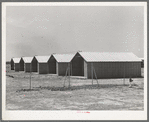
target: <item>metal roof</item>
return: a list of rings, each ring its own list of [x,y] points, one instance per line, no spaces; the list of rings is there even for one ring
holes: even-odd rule
[[[14,62],[15,63],[19,63],[21,58],[12,58],[12,59]]]
[[[71,62],[71,61],[75,55],[76,54],[53,54],[53,55],[57,62],[67,62],[65,63],[70,62]]]
[[[47,63],[51,56],[52,55],[48,56],[35,56],[35,57],[39,63]]]
[[[86,62],[134,62],[139,61],[139,62],[142,60],[137,57],[137,56],[130,52],[78,52],[84,59]]]
[[[33,57],[22,57],[23,61],[26,63],[31,63],[33,59]]]

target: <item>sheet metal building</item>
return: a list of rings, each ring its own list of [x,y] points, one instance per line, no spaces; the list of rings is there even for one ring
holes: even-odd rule
[[[84,76],[88,78],[92,78],[91,65],[94,68],[97,76],[97,78],[121,78],[126,77],[124,78],[135,77],[140,77],[141,75],[141,60],[136,56],[132,53],[127,52],[121,53],[107,52],[109,53],[103,52],[104,53],[98,52],[78,52],[74,57],[71,62],[72,68],[72,75],[75,76]],[[94,77],[95,79],[95,76]]]
[[[48,63],[51,56],[35,56],[35,57],[37,60],[37,70],[39,74],[48,74],[49,72],[49,64]]]
[[[71,74],[72,69],[71,66],[71,61],[75,55],[76,54],[53,54],[54,59],[55,57],[56,70],[56,74],[58,74],[60,76],[65,76],[66,72],[67,69],[69,64],[70,64],[70,76]]]
[[[24,62],[24,71],[27,72],[31,72],[32,70],[32,63],[33,57],[22,57],[22,58]]]
[[[20,71],[20,62],[21,58],[12,58],[13,61],[11,62],[14,62],[14,70],[16,71]]]

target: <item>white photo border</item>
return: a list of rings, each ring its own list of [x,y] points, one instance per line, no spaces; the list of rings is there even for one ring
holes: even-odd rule
[[[2,120],[147,120],[147,2],[14,2],[3,2],[2,5]],[[48,111],[44,110],[40,111],[30,110],[31,111],[23,110],[16,110],[18,111],[12,110],[6,110],[6,60],[6,7],[8,7],[9,6],[58,6],[140,6],[144,7],[144,82],[144,111],[90,111],[90,113],[77,113],[77,111]]]

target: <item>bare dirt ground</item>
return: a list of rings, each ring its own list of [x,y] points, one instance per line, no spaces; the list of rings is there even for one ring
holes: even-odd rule
[[[123,83],[124,79],[98,79],[99,85],[98,87],[96,80],[94,80],[94,84],[92,87],[92,80],[88,79],[70,78],[71,84],[71,88],[64,88],[63,85],[65,77],[54,75],[49,74],[45,75],[40,75],[33,73],[31,78],[32,84],[32,88],[33,89],[29,90],[30,82],[30,74],[22,72],[8,72],[6,78],[6,109],[9,110],[144,110],[144,78],[133,78],[133,87],[131,88],[128,87],[129,81],[128,79],[125,79],[125,86]],[[66,81],[66,85],[68,86],[68,81]]]

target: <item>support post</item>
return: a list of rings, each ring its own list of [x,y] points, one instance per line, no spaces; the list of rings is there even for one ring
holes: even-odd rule
[[[94,74],[98,85],[99,87],[98,79],[97,81],[97,76],[95,70],[95,68],[93,66]]]
[[[67,67],[65,76],[64,83],[64,88],[65,86],[65,82],[67,75],[68,67]]]

